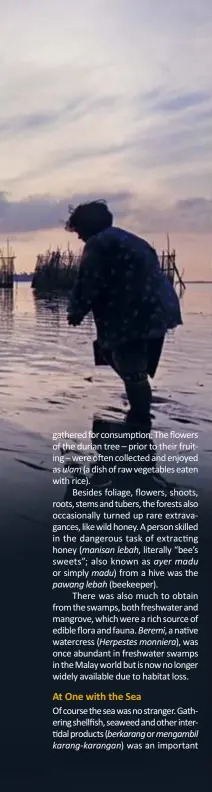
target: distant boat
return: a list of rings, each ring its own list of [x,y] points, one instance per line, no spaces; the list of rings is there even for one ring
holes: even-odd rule
[[[6,247],[6,253],[4,249],[0,249],[0,288],[9,289],[13,289],[14,281],[14,271],[15,273],[14,262],[16,257],[14,251],[10,247],[9,240],[7,240]]]

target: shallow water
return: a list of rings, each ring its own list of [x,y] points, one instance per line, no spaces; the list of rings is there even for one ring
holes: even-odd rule
[[[21,284],[15,287],[13,295],[0,290],[0,417],[20,425],[25,429],[49,435],[52,431],[67,428],[71,421],[78,428],[92,419],[94,412],[112,418],[122,417],[122,411],[127,409],[122,384],[114,373],[107,368],[95,368],[93,362],[92,343],[95,333],[89,316],[80,328],[69,329],[66,319],[67,298],[54,297],[35,299],[29,284]],[[188,285],[182,301],[184,325],[169,335],[166,341],[161,362],[154,381],[153,396],[153,411],[163,425],[175,421],[196,425],[208,431],[212,423],[212,285]]]
[[[34,300],[29,284],[21,284],[12,295],[0,291],[0,475],[2,585],[8,606],[4,628],[7,644],[7,672],[3,675],[6,706],[2,705],[8,716],[7,742],[3,741],[3,766],[13,766],[15,775],[35,772],[46,776],[46,748],[49,738],[44,707],[42,711],[42,727],[41,731],[40,700],[45,701],[48,683],[46,661],[49,654],[48,635],[49,609],[52,507],[51,438],[52,431],[91,429],[95,413],[107,419],[123,420],[126,409],[123,396],[123,387],[117,376],[107,368],[95,369],[92,357],[92,339],[94,332],[89,317],[80,329],[69,329],[66,320],[66,300]],[[167,338],[161,363],[154,383],[153,398],[154,428],[172,427],[178,430],[200,430],[201,449],[201,474],[204,478],[204,497],[200,512],[202,547],[204,551],[204,591],[202,597],[202,610],[205,620],[209,624],[208,587],[210,558],[212,419],[211,379],[212,375],[211,346],[212,324],[212,287],[189,286],[183,300],[184,326]],[[22,691],[22,708],[14,708],[14,703],[8,680],[15,679],[15,683]],[[201,699],[206,699],[209,674],[205,663]],[[56,487],[57,499],[66,500],[66,488]],[[33,708],[28,692],[33,681]],[[17,649],[14,667],[14,645]],[[195,686],[195,697],[200,694]]]

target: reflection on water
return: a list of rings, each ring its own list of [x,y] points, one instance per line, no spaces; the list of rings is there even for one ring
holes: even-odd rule
[[[26,428],[50,435],[53,430],[62,430],[73,424],[77,427],[87,426],[95,412],[106,418],[116,418],[123,419],[126,408],[122,384],[114,373],[107,368],[94,368],[92,342],[95,332],[90,315],[80,328],[68,328],[66,314],[68,297],[34,297],[29,283],[21,283],[14,290],[14,294],[0,290],[0,402],[1,416],[19,423]],[[182,301],[184,328],[179,328],[167,337],[161,362],[153,386],[153,412],[160,425],[169,425],[174,422],[210,425],[212,420],[211,380],[212,376],[211,348],[212,332],[212,285],[188,285]]]
[[[60,304],[59,299],[55,299],[52,295],[48,296],[44,299],[39,295],[33,295],[36,315],[37,319],[37,323],[42,327],[47,325],[53,328],[55,327],[58,328],[60,327]]]
[[[14,299],[14,295],[13,290],[0,288],[0,333],[3,325],[9,331],[13,324]]]
[[[126,484],[126,465],[128,470],[127,481],[127,488],[133,490],[140,482],[142,469],[145,483],[148,487],[156,488],[162,486],[167,490],[174,485],[162,477],[155,462],[154,451],[152,447],[152,440],[151,429],[149,425],[123,422],[116,420],[103,420],[94,415],[92,429],[95,438],[90,441],[86,437],[84,449],[76,443],[74,453],[70,452],[66,444],[61,443],[61,453],[67,460],[64,465],[65,475],[69,480],[62,500],[73,500],[73,483],[77,468],[77,475],[83,475],[84,464],[87,469],[86,473],[89,486],[102,490],[107,487],[123,488]],[[137,439],[137,443],[132,442],[131,431]],[[115,446],[112,439],[108,448],[108,436],[114,439]],[[96,464],[96,455],[100,455],[100,460]],[[90,456],[90,463],[88,463],[86,454]],[[89,451],[85,448],[89,442]],[[138,462],[138,450],[141,456]],[[78,454],[80,461],[75,461]],[[84,455],[84,462],[80,459]],[[73,464],[74,474],[71,472]],[[119,447],[117,452],[117,442]]]

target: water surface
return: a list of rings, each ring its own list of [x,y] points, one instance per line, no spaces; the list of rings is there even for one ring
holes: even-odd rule
[[[0,289],[0,411],[2,428],[0,445],[4,448],[25,448],[30,445],[27,439],[29,432],[42,436],[44,445],[51,443],[52,432],[65,430],[75,431],[91,427],[94,414],[110,419],[123,420],[127,408],[123,386],[117,375],[108,368],[94,368],[92,342],[95,334],[90,315],[79,328],[69,328],[66,319],[67,299],[55,296],[35,298],[28,282],[15,285],[13,295]],[[200,430],[205,454],[205,465],[211,460],[212,440],[212,285],[190,285],[186,289],[182,302],[184,325],[167,336],[161,362],[153,384],[153,428],[176,427],[184,426],[188,430]],[[8,427],[12,424],[18,428],[12,440]]]

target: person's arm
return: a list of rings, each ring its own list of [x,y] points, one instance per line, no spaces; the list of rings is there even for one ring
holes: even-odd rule
[[[83,253],[78,275],[75,285],[73,289],[68,307],[68,322],[72,325],[77,325],[81,323],[84,318],[92,309],[92,304],[100,295],[104,286],[103,275],[101,269],[101,261],[98,247],[94,240],[90,240],[86,245]]]

